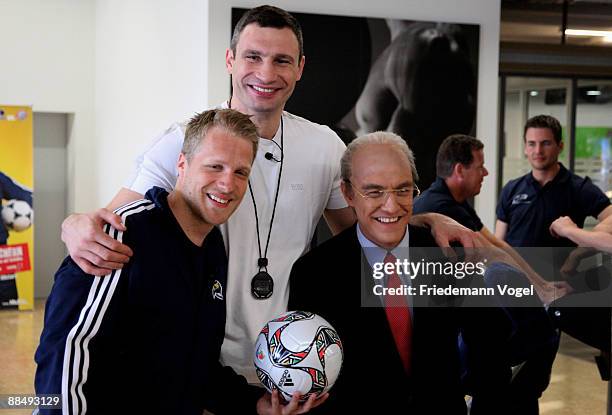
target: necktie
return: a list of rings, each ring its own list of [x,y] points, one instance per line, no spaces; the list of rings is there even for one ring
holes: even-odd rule
[[[386,315],[395,343],[406,373],[409,373],[410,369],[412,334],[412,322],[410,310],[406,297],[403,295],[386,295],[384,298]],[[393,274],[388,275],[387,288],[397,288],[401,286],[401,282],[399,277],[394,270]],[[396,258],[389,252],[383,261],[386,263],[390,262],[396,264]]]

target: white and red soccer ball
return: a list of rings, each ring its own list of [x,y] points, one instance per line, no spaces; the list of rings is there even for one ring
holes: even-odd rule
[[[319,395],[328,391],[337,379],[342,365],[343,357],[342,343],[335,329],[323,318],[313,313],[301,311],[286,312],[279,317],[267,323],[259,334],[255,346],[254,364],[259,379],[269,392],[277,388],[284,400],[291,400],[293,393],[297,392],[302,395],[301,400],[305,400],[312,394]]]

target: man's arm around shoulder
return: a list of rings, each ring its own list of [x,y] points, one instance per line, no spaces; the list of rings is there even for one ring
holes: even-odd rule
[[[62,224],[61,240],[65,243],[71,257],[80,268],[88,274],[101,276],[109,273],[113,270],[122,268],[132,255],[132,249],[112,238],[102,230],[105,222],[117,229],[122,231],[126,229],[119,216],[113,213],[113,210],[127,203],[141,199],[143,195],[128,189],[122,188],[107,207],[85,214],[75,213],[66,218]]]

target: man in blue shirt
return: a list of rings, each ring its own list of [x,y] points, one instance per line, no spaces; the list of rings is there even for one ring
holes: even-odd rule
[[[513,246],[532,247],[576,246],[573,242],[566,238],[556,238],[550,233],[549,228],[553,221],[561,216],[568,216],[581,228],[587,216],[592,216],[602,221],[612,213],[612,207],[607,196],[586,177],[582,178],[567,170],[557,159],[563,148],[560,122],[553,117],[546,115],[539,115],[528,119],[524,129],[525,154],[532,168],[531,172],[508,183],[503,187],[497,209],[496,235]]]
[[[609,200],[601,190],[594,185],[588,177],[582,178],[569,171],[558,161],[559,155],[563,149],[562,129],[558,120],[548,115],[537,115],[527,121],[524,128],[524,153],[532,168],[531,172],[506,184],[502,190],[497,208],[496,236],[515,247],[569,247],[576,246],[570,239],[553,237],[549,229],[554,220],[561,216],[568,216],[581,228],[587,216],[593,216],[601,221],[612,214],[612,207]],[[537,384],[544,390],[548,384],[556,350],[551,349],[550,357],[536,361],[521,370],[525,384]],[[542,272],[557,273],[567,254],[564,250],[538,250],[531,252],[521,252],[532,258],[531,264]]]
[[[184,144],[177,164],[179,173],[176,188],[169,194],[157,186],[146,193],[146,198],[128,204],[116,210],[129,230],[120,231],[107,225],[106,232],[117,240],[129,243],[135,253],[126,266],[103,277],[87,276],[68,256],[57,273],[52,291],[46,305],[45,324],[35,358],[38,365],[35,380],[36,394],[62,394],[62,414],[130,413],[201,414],[205,408],[216,413],[247,413],[288,414],[308,410],[314,403],[314,396],[304,405],[299,405],[297,395],[286,407],[279,404],[277,395],[264,395],[261,389],[249,385],[230,368],[220,366],[219,357],[225,326],[227,259],[221,233],[215,226],[226,221],[235,210],[244,196],[252,163],[256,153],[258,140],[255,126],[246,115],[230,109],[206,111],[194,117],[187,126]],[[59,409],[40,409],[60,413]]]
[[[480,193],[481,186],[484,178],[488,175],[488,171],[484,165],[483,143],[475,138],[464,135],[456,134],[448,137],[443,141],[439,149],[436,164],[436,180],[428,189],[415,199],[414,208],[414,213],[435,212],[446,215],[456,220],[463,225],[476,232],[480,232],[485,229],[480,219],[467,200]]]

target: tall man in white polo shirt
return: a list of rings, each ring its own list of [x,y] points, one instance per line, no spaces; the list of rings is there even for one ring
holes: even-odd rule
[[[328,128],[282,111],[304,69],[302,32],[296,19],[285,11],[272,6],[260,6],[245,13],[235,28],[230,47],[226,53],[226,66],[232,78],[232,97],[221,107],[229,107],[251,115],[260,136],[259,149],[251,172],[249,193],[230,220],[221,228],[229,257],[226,330],[221,359],[252,382],[257,382],[252,363],[252,348],[258,332],[268,320],[286,310],[289,290],[288,278],[293,262],[306,251],[322,214],[335,234],[354,223],[354,215],[343,199],[340,189],[340,159],[345,147],[337,135]],[[128,261],[131,254],[129,248],[105,237],[101,230],[101,222],[108,222],[121,229],[119,219],[103,208],[91,214],[72,215],[64,222],[62,237],[73,259],[88,273],[102,275]],[[184,124],[175,124],[156,140],[138,160],[136,172],[110,203],[108,210],[139,198],[154,184],[171,190],[176,180],[175,164],[183,141]],[[436,227],[434,231],[439,239],[447,237],[447,228]],[[469,244],[470,234],[459,236]],[[430,222],[431,216],[420,221]]]

